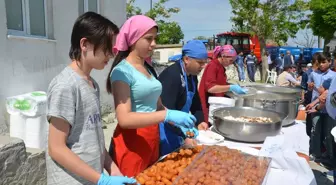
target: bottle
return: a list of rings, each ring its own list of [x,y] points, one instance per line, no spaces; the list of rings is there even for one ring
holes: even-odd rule
[[[298,114],[296,120],[301,120],[302,121],[306,120],[306,115],[305,106],[301,105],[298,107]]]

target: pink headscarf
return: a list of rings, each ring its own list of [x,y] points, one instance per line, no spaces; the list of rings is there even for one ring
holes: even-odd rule
[[[214,53],[214,57],[217,58],[218,55],[221,54],[227,56],[236,57],[237,55],[236,50],[230,45],[224,45],[222,46],[216,46],[213,52]]]
[[[116,39],[116,43],[114,47],[113,46],[113,51],[114,53],[118,53],[120,51],[126,51],[148,31],[152,28],[156,26],[157,26],[156,22],[150,18],[146,16],[142,15],[137,15],[130,17],[124,24],[121,28],[119,33]]]

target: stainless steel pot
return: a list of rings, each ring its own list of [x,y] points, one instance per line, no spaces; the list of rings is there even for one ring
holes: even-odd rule
[[[281,125],[282,115],[274,111],[265,110],[256,108],[248,107],[226,107],[224,108],[220,108],[213,111],[214,126],[217,131],[225,137],[229,138],[233,140],[247,142],[263,142],[267,136],[275,136],[281,131]],[[267,117],[272,119],[273,123],[251,123],[239,122],[225,119],[226,116],[241,117],[239,116],[258,117]]]
[[[235,100],[235,106],[238,107],[243,107],[244,105],[244,98],[248,97],[252,97],[253,95],[257,94],[257,89],[249,87],[246,87],[244,88],[248,90],[247,94],[239,95],[234,93],[230,91],[226,93],[227,96]]]
[[[282,95],[286,97],[293,98],[298,99],[296,98],[300,98],[300,93],[301,95],[302,90],[298,88],[282,87],[277,86],[268,84],[256,84],[252,85],[247,85],[248,87],[252,87],[258,90],[274,93],[276,93]]]
[[[243,106],[250,107],[260,108],[262,109],[274,111],[285,115],[285,117],[282,121],[282,126],[288,126],[294,124],[298,113],[298,106],[299,102],[294,98],[290,96],[285,96],[273,93],[271,93],[263,91],[258,91],[256,95],[249,97],[244,97],[243,104]]]

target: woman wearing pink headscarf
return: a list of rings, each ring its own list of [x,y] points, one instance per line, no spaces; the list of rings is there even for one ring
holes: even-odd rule
[[[148,17],[142,15],[138,15],[132,17],[125,22],[120,31],[114,48],[117,53],[107,80],[107,91],[113,94],[118,124],[113,136],[109,152],[123,174],[130,177],[135,176],[159,159],[159,129],[158,124],[161,122],[169,122],[180,128],[188,129],[192,129],[196,118],[190,114],[179,111],[171,110],[166,109],[162,104],[160,98],[162,87],[161,83],[155,78],[153,73],[146,66],[145,58],[150,57],[156,45],[155,40],[157,36],[158,28],[155,22]]]
[[[199,87],[199,94],[202,106],[205,121],[209,121],[208,114],[209,116],[209,105],[208,100],[210,96],[224,97],[225,93],[229,91],[232,91],[238,94],[246,94],[245,90],[238,85],[232,85],[227,82],[226,70],[225,68],[233,63],[237,54],[234,48],[230,45],[226,45],[222,46],[217,46],[214,50],[214,59],[205,67],[201,81]]]

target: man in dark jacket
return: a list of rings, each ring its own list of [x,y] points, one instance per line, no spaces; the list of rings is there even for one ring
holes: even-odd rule
[[[290,51],[288,50],[287,49],[286,54],[284,57],[284,67],[293,65],[294,63],[294,61],[293,56],[292,56]]]
[[[198,40],[192,40],[183,46],[181,58],[162,72],[159,76],[159,80],[162,84],[162,90],[161,99],[164,106],[169,109],[178,110],[189,113],[190,112],[196,117],[197,121],[194,126],[200,129],[208,129],[208,124],[204,121],[204,117],[201,103],[198,91],[198,82],[197,75],[200,73],[207,62],[208,55],[204,44]],[[185,142],[192,142],[182,135],[180,131],[169,124],[161,123],[160,126],[160,138],[161,142],[160,151],[161,156],[171,152],[180,147]]]

